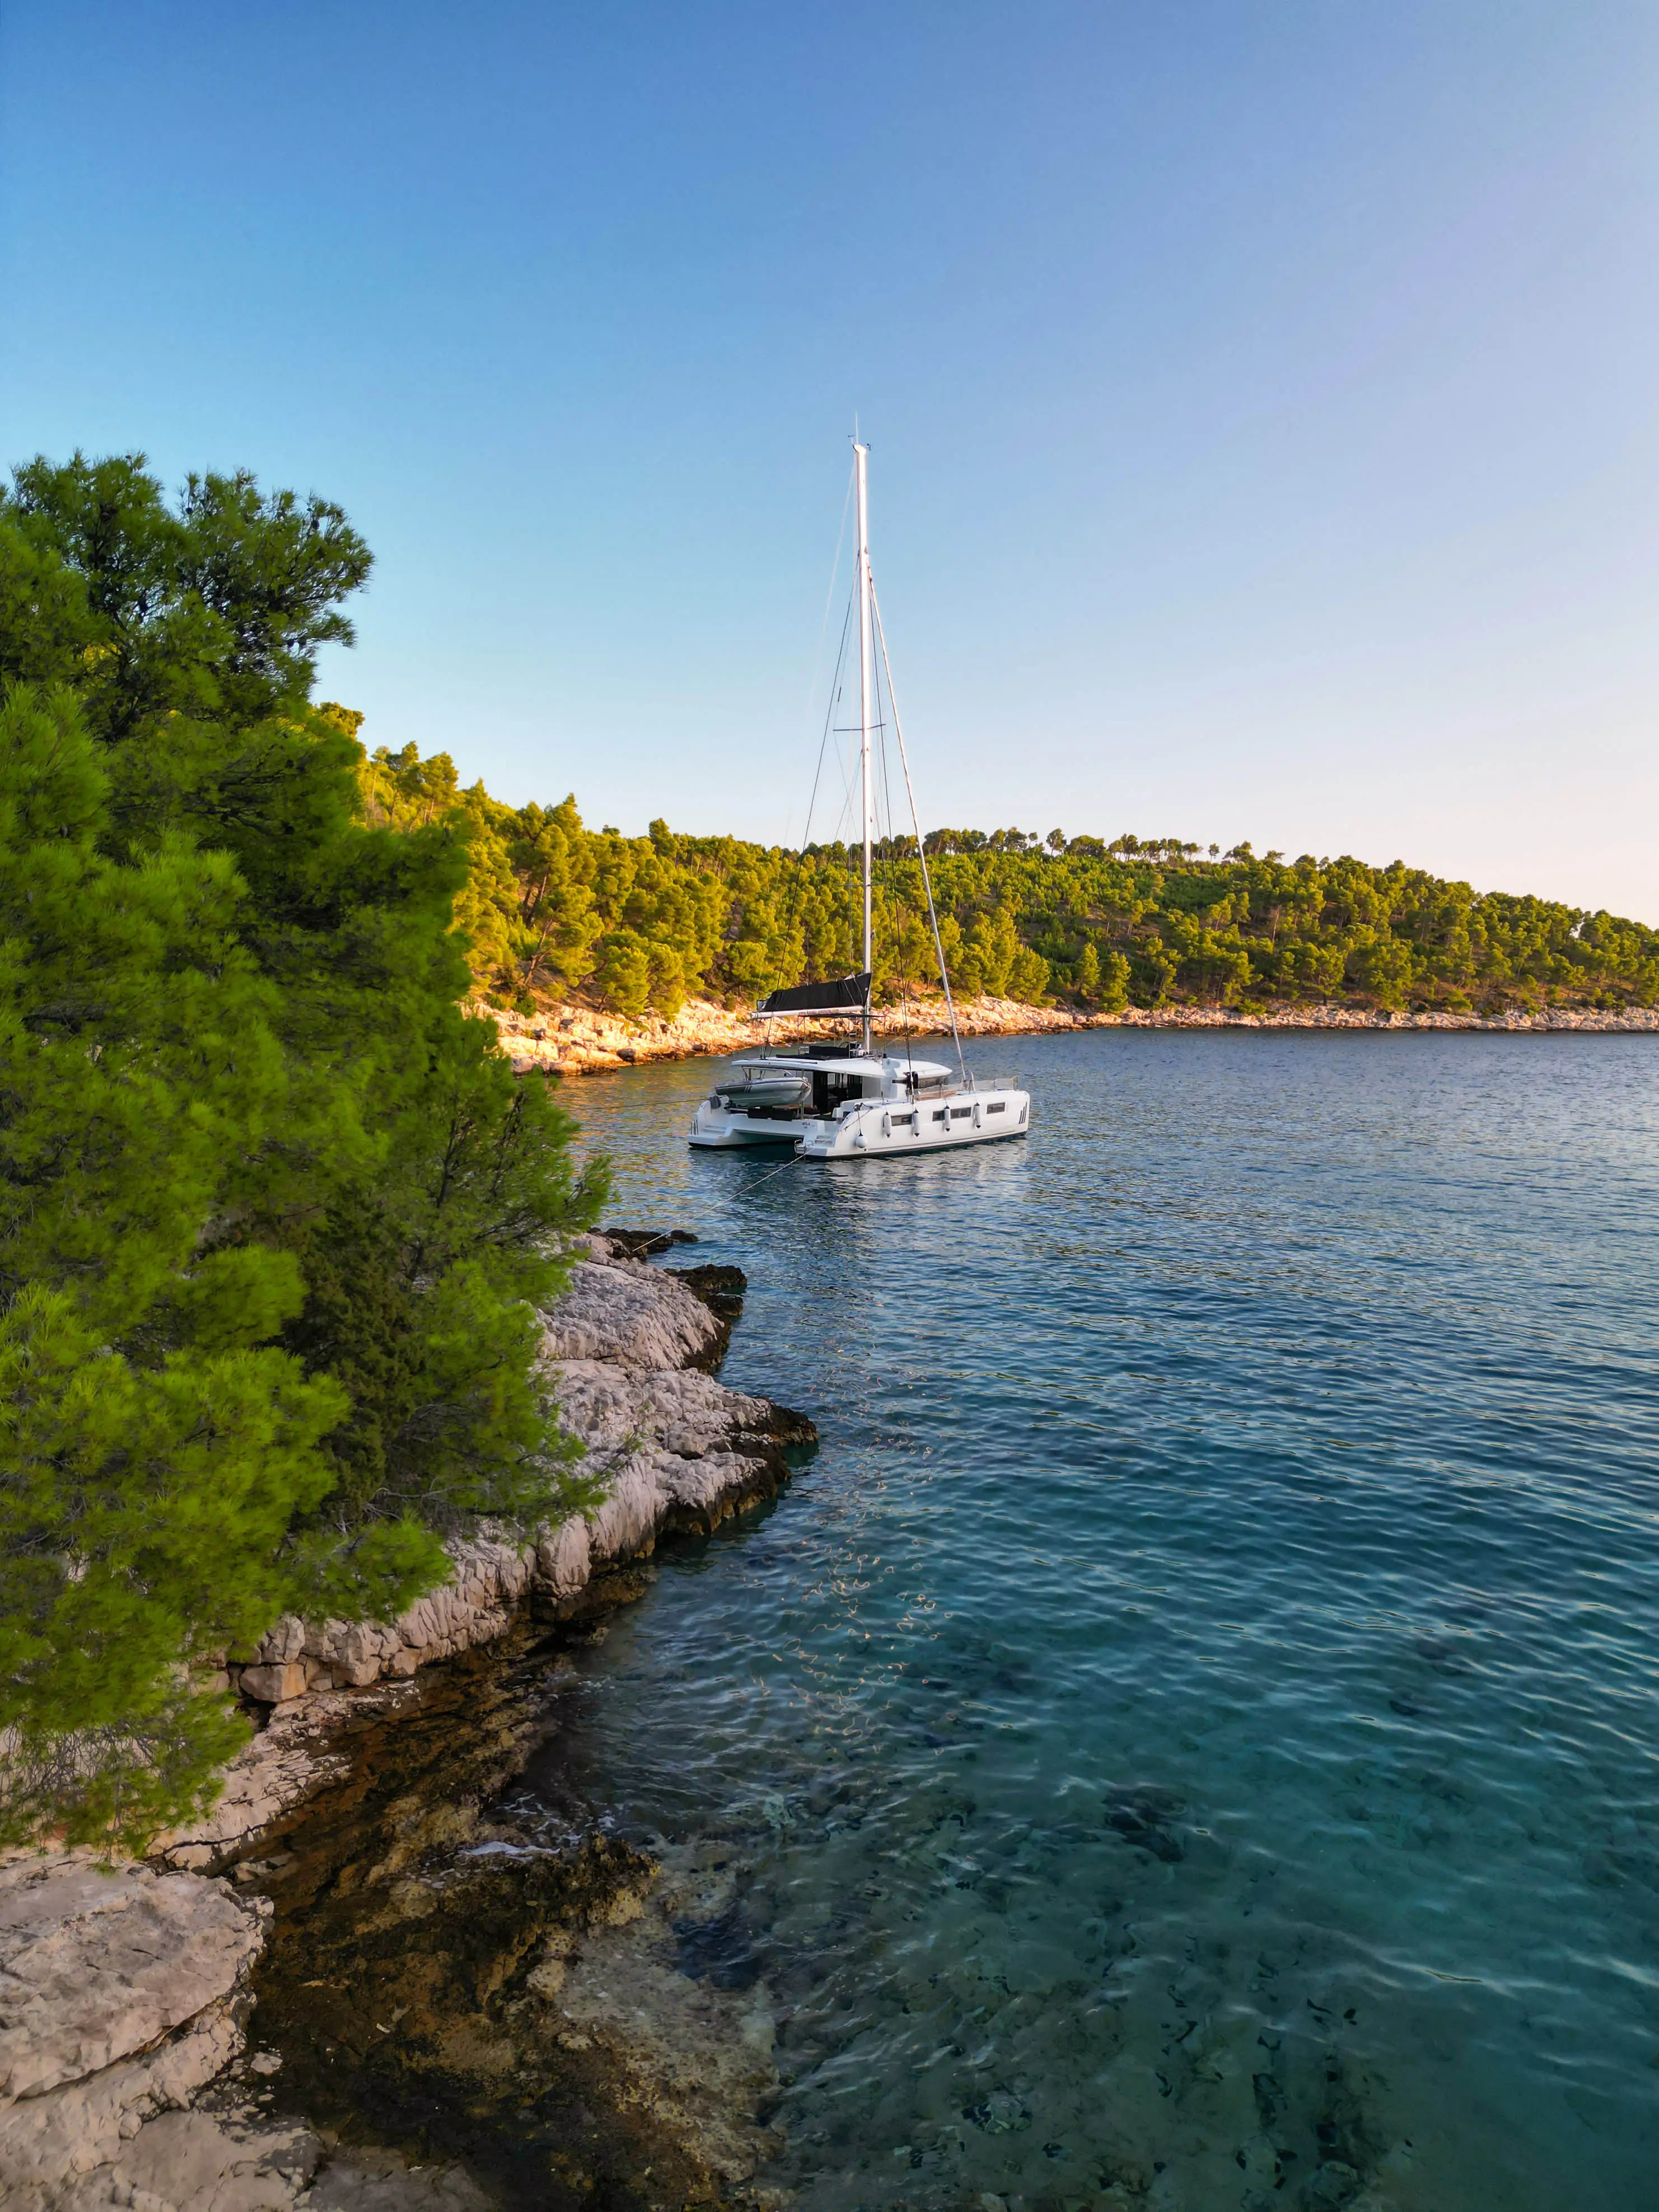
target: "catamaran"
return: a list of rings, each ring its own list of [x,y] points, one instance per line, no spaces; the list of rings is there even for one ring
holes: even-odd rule
[[[793,1054],[762,1051],[734,1059],[731,1077],[716,1084],[695,1115],[689,1142],[697,1148],[790,1147],[800,1159],[858,1159],[908,1155],[1022,1136],[1029,1127],[1031,1097],[1021,1088],[974,1081],[963,1059],[870,563],[867,501],[867,447],[854,441],[857,512],[856,595],[858,617],[862,823],[862,971],[837,979],[808,981],[772,992],[757,1008],[761,1017],[833,1018],[858,1022],[857,1043],[816,1043]],[[898,744],[930,927],[957,1066],[918,1059],[909,1050],[874,1052],[872,1025],[873,790],[872,750],[878,648]]]

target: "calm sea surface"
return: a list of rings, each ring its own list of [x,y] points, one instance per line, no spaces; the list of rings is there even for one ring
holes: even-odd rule
[[[1659,2195],[1659,1039],[1113,1032],[998,1042],[976,1056],[1036,1093],[1030,1139],[953,1158],[830,1167],[688,1152],[683,1136],[708,1062],[572,1085],[566,1099],[619,1171],[612,1220],[685,1224],[751,1281],[724,1376],[812,1412],[823,1449],[768,1513],[662,1557],[656,1589],[583,1658],[575,1736],[583,1789],[641,1835],[728,1836],[750,1872],[728,1925],[699,1933],[703,1970],[775,2005],[790,2148],[775,2176],[809,2212],[973,2201],[1219,2208],[1356,2205],[1377,2212],[1649,2212]]]

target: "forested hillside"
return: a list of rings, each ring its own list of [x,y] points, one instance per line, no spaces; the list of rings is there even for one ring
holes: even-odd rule
[[[1659,1002],[1659,931],[1528,896],[1483,893],[1404,866],[1200,849],[1176,841],[939,830],[927,838],[943,945],[954,989],[1103,1009],[1186,1002],[1237,1006],[1346,999],[1376,1006],[1487,1011],[1564,1002],[1611,1006]],[[621,1013],[674,1012],[689,994],[747,1002],[777,986],[857,966],[857,853],[837,844],[796,854],[729,838],[681,836],[658,821],[643,838],[585,828],[574,801],[509,809],[477,784],[462,791],[452,758],[405,749],[365,757],[362,772],[371,818],[397,826],[463,823],[471,865],[460,908],[477,985],[503,1006],[579,994]],[[900,843],[878,848],[876,989],[884,1000],[932,981],[935,971],[918,864]],[[324,710],[353,732],[361,719],[337,708]]]

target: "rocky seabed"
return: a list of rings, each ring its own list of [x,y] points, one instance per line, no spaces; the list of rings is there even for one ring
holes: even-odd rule
[[[768,1401],[727,1389],[707,1372],[725,1349],[734,1299],[731,1270],[689,1269],[684,1280],[629,1255],[641,1240],[592,1237],[545,1323],[541,1352],[567,1428],[607,1480],[603,1505],[520,1539],[504,1532],[451,1545],[453,1577],[390,1624],[283,1619],[231,1679],[263,1722],[206,1817],[158,1840],[150,1863],[108,1865],[90,1851],[20,1850],[0,1861],[0,2203],[10,2212],[87,2212],[108,2205],[155,2212],[471,2212],[484,2200],[459,2169],[411,2168],[392,2155],[346,2152],[303,2125],[273,2125],[244,2066],[252,1972],[264,1945],[270,1905],[222,1877],[273,1827],[349,1766],[337,1733],[365,1710],[394,1711],[418,1669],[501,1637],[530,1600],[557,1615],[575,1607],[597,1577],[648,1553],[664,1534],[708,1530],[744,1505],[774,1493],[787,1474],[783,1446],[811,1441],[811,1424]]]
[[[1608,1034],[1659,1033],[1659,1009],[1550,1009],[1534,1013],[1517,1009],[1487,1017],[1472,1013],[1385,1012],[1340,1004],[1279,1006],[1255,1014],[1218,1007],[1174,1006],[1097,1014],[981,996],[960,1002],[955,1008],[958,1030],[964,1038],[1115,1028],[1417,1030]],[[727,1054],[755,1048],[768,1034],[775,1046],[846,1037],[846,1024],[780,1020],[763,1023],[753,1015],[694,999],[672,1020],[653,1014],[634,1019],[575,1006],[557,1006],[532,1018],[479,1006],[498,1024],[503,1048],[520,1073],[536,1066],[557,1074],[599,1073],[658,1060]],[[942,998],[926,998],[906,1007],[879,1009],[872,1024],[879,1038],[949,1036],[949,1024]]]

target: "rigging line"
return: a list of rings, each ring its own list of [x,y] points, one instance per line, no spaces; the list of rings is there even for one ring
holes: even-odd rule
[[[891,800],[889,752],[885,743],[887,724],[884,720],[873,726],[879,733],[878,750],[881,768],[882,793],[887,841],[890,845],[894,837],[894,821]],[[896,884],[897,855],[889,854],[890,884]],[[890,684],[888,690],[888,704],[891,705]],[[878,687],[881,672],[878,666],[876,672]]]
[[[843,782],[843,805],[836,823],[837,831],[845,824],[850,836],[853,823],[853,810],[860,802],[854,796],[854,781],[853,750],[850,746],[837,752],[837,763]]]
[[[876,724],[882,732],[880,750],[883,799],[885,810],[888,882],[890,906],[896,928],[901,916],[908,920],[908,909],[902,873],[903,864],[896,848],[898,840],[895,831],[890,777],[890,760],[884,739],[888,725],[884,716]],[[907,1056],[914,1065],[913,1017],[919,1010],[908,972],[898,976],[903,1013],[902,1036]],[[877,708],[879,712],[883,680],[883,670],[878,661],[874,671]],[[893,702],[890,672],[885,688],[887,706],[896,727],[896,710]]]
[[[816,671],[821,661],[822,647],[827,627],[828,616],[832,604],[841,553],[844,543],[846,525],[856,477],[856,459],[850,468],[830,578],[826,592],[826,599],[812,665],[813,672],[812,684],[816,684]],[[809,708],[811,697],[809,690]]]
[[[851,749],[848,748],[845,757],[839,750],[836,757],[843,785],[843,804],[835,823],[835,836],[838,837],[844,824],[850,835],[852,825],[852,811],[854,805],[852,778]],[[852,619],[853,605],[856,598],[855,592],[849,599],[848,615],[843,629],[843,654]],[[831,710],[842,694],[838,687],[831,703]],[[836,734],[845,734],[838,726]],[[838,660],[837,675],[842,665]]]
[[[842,550],[844,544],[846,524],[856,475],[855,459],[849,474],[835,554],[818,637],[811,665],[807,709],[810,714],[812,695],[816,689],[817,672],[820,665],[829,614],[832,604]],[[845,623],[842,643],[830,683],[827,721],[837,695],[842,659],[845,645]],[[810,841],[811,805],[809,802],[807,822],[802,838],[803,848]],[[817,783],[815,776],[814,796]]]
[[[872,794],[872,811],[884,829],[880,842],[890,849],[875,861],[875,867],[884,867],[890,908],[896,917],[899,897],[898,876],[895,856],[891,851],[893,826],[889,757],[885,743],[885,723],[878,719],[872,725],[872,732],[878,734],[876,752],[879,773],[879,786]],[[879,717],[881,679],[879,665],[872,657],[872,703]]]
[[[802,841],[802,850],[809,844],[811,823],[835,706],[839,695],[839,681],[845,654],[847,633],[851,619],[851,600],[844,620],[841,642],[830,687],[830,698],[826,708],[825,721]]]
[[[844,801],[841,815],[837,818],[837,830],[845,823],[850,834],[853,824],[853,810],[856,803],[861,807],[861,794],[855,802],[854,787],[854,750],[850,745],[836,755],[843,782]],[[838,734],[859,734],[857,728],[846,731],[837,731]]]
[[[872,576],[870,587],[873,616],[898,742],[929,916],[952,1037],[963,1083],[969,1080],[939,933],[930,877],[908,762],[879,608]]]

